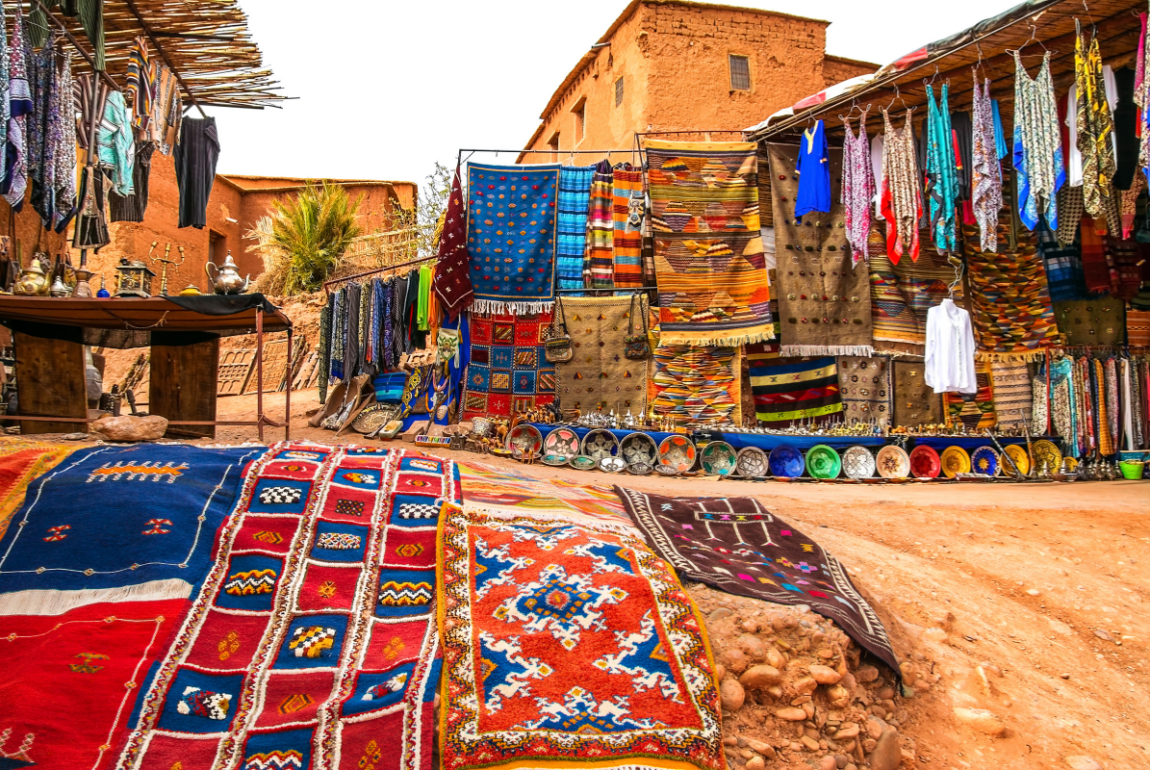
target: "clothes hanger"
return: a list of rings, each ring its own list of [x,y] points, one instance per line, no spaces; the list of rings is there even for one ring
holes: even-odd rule
[[[883,112],[886,113],[893,107],[896,100],[901,101],[903,105],[907,110],[908,116],[914,111],[916,107],[913,107],[907,104],[904,98],[902,97],[897,82],[894,86],[894,95],[890,103],[886,108],[883,108]]]

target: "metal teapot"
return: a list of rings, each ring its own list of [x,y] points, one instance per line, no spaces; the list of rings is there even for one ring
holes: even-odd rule
[[[214,293],[224,295],[246,293],[251,283],[250,275],[244,278],[240,277],[236,266],[229,251],[222,266],[217,267],[214,263],[208,262],[204,267]],[[212,268],[216,269],[215,275],[212,274]]]
[[[47,295],[51,285],[38,259],[33,258],[29,266],[23,269],[14,289],[14,294],[27,295]]]

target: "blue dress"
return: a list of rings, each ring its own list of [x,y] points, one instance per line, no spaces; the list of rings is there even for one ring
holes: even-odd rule
[[[830,168],[824,122],[820,119],[814,126],[803,132],[796,168],[799,179],[795,205],[795,219],[799,219],[804,215],[811,212],[820,212],[829,213],[831,209],[831,191]]]

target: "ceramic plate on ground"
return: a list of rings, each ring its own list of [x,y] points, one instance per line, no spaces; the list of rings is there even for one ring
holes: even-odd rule
[[[969,456],[963,448],[956,446],[951,446],[944,450],[940,458],[942,471],[947,477],[952,479],[961,474],[969,473],[971,470],[971,465]]]
[[[362,434],[369,434],[373,433],[388,422],[393,419],[399,410],[396,406],[389,404],[375,404],[364,409],[353,421],[351,426],[352,430]]]
[[[997,475],[999,471],[1001,462],[997,453],[992,447],[986,446],[976,448],[971,455],[971,465],[973,472],[980,473],[987,476],[993,477]]]
[[[739,451],[736,460],[736,473],[744,478],[765,477],[769,472],[768,459],[766,453],[758,447],[746,447]]]
[[[542,462],[546,465],[554,467],[560,467],[568,465],[572,458],[564,454],[545,454],[542,458]]]
[[[808,473],[812,478],[825,479],[832,479],[837,477],[841,469],[841,460],[837,452],[831,446],[819,444],[809,449],[806,456],[806,468]]]
[[[623,458],[610,456],[602,458],[599,462],[599,468],[605,472],[612,473],[619,473],[626,469],[627,465]]]
[[[618,439],[608,430],[600,428],[588,432],[584,437],[582,444],[582,454],[591,458],[597,462],[605,457],[610,457],[616,455],[619,447]]]
[[[684,473],[690,470],[694,466],[697,454],[696,447],[690,439],[680,435],[670,435],[659,444],[659,464],[673,469],[675,473]]]
[[[658,445],[652,437],[644,433],[634,432],[625,436],[620,443],[620,454],[628,464],[640,463],[654,466],[658,461]]]
[[[863,479],[873,477],[876,470],[875,456],[864,446],[852,446],[845,451],[842,456],[843,471],[848,478],[855,479]]]
[[[1045,465],[1048,472],[1052,473],[1060,471],[1063,458],[1062,453],[1054,443],[1045,439],[1041,439],[1033,442],[1033,450],[1034,462],[1037,467]]]
[[[700,464],[705,474],[724,476],[731,475],[735,470],[737,454],[732,446],[723,440],[707,444],[700,452]]]
[[[650,464],[640,462],[628,464],[627,468],[628,472],[633,475],[642,476],[648,475],[654,472],[654,466]]]
[[[1013,461],[1019,472],[1025,476],[1030,472],[1030,460],[1024,447],[1017,444],[1013,444],[1004,447],[1005,452]],[[1009,464],[1003,459],[1004,470],[1013,476],[1013,472],[1009,468]]]
[[[597,462],[593,459],[585,455],[578,455],[570,460],[570,466],[578,470],[594,470],[597,466]]]
[[[674,466],[663,464],[659,464],[655,469],[660,475],[669,476],[674,476],[679,475],[680,471]]]
[[[939,455],[932,447],[925,445],[919,445],[914,448],[910,454],[911,477],[920,478],[935,479],[941,471],[941,461]]]
[[[527,458],[535,457],[540,453],[543,443],[543,436],[537,428],[529,423],[520,423],[508,432],[506,440],[506,447],[511,451],[513,456]]]
[[[570,428],[562,427],[551,430],[544,440],[543,451],[545,455],[566,457],[565,461],[579,454],[580,442],[577,433]]]
[[[899,446],[889,445],[882,448],[878,453],[876,460],[877,471],[884,479],[906,479],[910,472],[910,460],[906,452]]]
[[[801,452],[793,447],[789,446],[776,446],[769,455],[769,468],[773,476],[785,478],[796,478],[802,476],[805,465]]]

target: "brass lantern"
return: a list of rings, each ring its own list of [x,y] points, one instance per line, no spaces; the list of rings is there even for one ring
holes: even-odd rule
[[[116,268],[118,275],[118,287],[115,297],[138,297],[147,298],[151,296],[151,289],[152,279],[156,274],[141,261],[131,261],[124,257]]]

